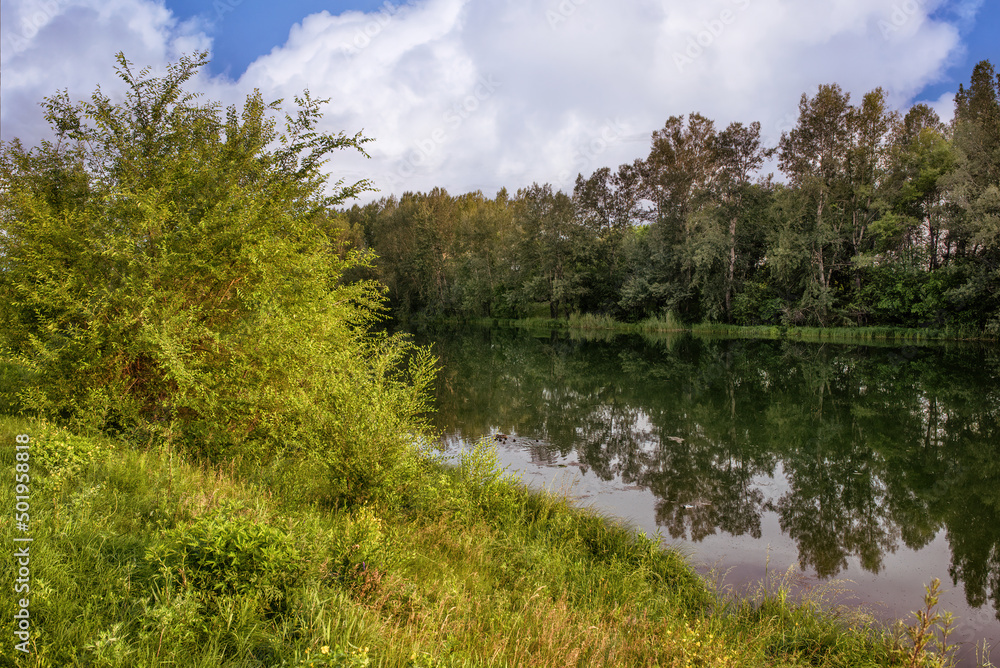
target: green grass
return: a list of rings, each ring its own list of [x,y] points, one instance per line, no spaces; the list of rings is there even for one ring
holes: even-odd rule
[[[840,342],[849,343],[884,342],[914,343],[928,341],[997,340],[985,333],[966,329],[949,329],[888,327],[789,327],[777,325],[745,326],[714,323],[685,324],[670,312],[663,316],[653,317],[634,323],[620,322],[606,315],[584,314],[574,314],[567,319],[534,318],[508,319],[477,318],[465,322],[486,326],[516,327],[532,330],[562,330],[588,332],[655,333],[689,332],[699,336],[722,336],[730,338],[753,338]]]
[[[306,462],[277,461],[261,469],[235,461],[222,466],[200,465],[169,449],[134,450],[110,439],[78,437],[46,424],[9,418],[0,422],[2,470],[14,470],[14,435],[30,434],[31,654],[12,652],[12,605],[4,605],[0,665],[141,667],[394,666],[926,666],[937,656],[923,651],[911,657],[910,645],[855,610],[825,606],[815,592],[806,600],[792,601],[785,581],[767,581],[752,595],[739,597],[711,588],[678,553],[608,517],[574,506],[562,495],[523,488],[498,468],[495,451],[485,442],[451,465],[426,452],[417,459],[407,483],[380,506],[346,507],[329,496],[323,468]],[[0,486],[0,505],[13,508],[13,484]],[[4,520],[4,545],[11,546],[16,527]],[[11,592],[14,573],[4,568],[0,586]]]
[[[729,337],[783,338],[812,341],[863,342],[901,342],[905,343],[938,340],[990,340],[985,334],[966,330],[949,329],[886,327],[794,327],[772,326],[741,326],[709,323],[694,325],[690,328],[692,332],[699,335],[717,335]]]

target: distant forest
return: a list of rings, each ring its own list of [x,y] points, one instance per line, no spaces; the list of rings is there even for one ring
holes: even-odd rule
[[[704,115],[672,116],[653,136],[647,158],[577,177],[572,195],[538,184],[489,199],[480,192],[454,196],[437,187],[428,193],[407,193],[337,211],[328,222],[356,248],[375,252],[377,277],[388,286],[393,308],[402,316],[502,317],[566,317],[573,313],[606,315],[629,322],[668,314],[685,322],[827,326],[906,326],[1000,333],[1000,77],[988,60],[975,66],[969,86],[959,85],[953,121],[946,125],[928,105],[916,104],[904,114],[888,108],[884,89],[869,92],[855,105],[838,84],[822,85],[813,96],[802,95],[797,123],[773,148],[762,143],[760,123],[733,123],[721,131]],[[785,179],[777,180],[759,170],[774,156]]]

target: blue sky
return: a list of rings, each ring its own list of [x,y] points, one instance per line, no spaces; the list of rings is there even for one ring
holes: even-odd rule
[[[334,14],[341,14],[348,11],[377,12],[383,8],[383,0],[369,0],[353,2],[338,2],[318,0],[283,2],[274,2],[270,0],[243,0],[238,4],[231,2],[212,3],[205,0],[169,0],[164,4],[182,19],[200,17],[213,24],[208,33],[214,37],[212,71],[239,76],[254,59],[270,52],[272,48],[286,43],[291,25],[302,21],[305,16],[324,11]]]
[[[183,54],[207,48],[213,64],[191,84],[210,99],[237,105],[256,88],[269,100],[290,100],[304,89],[329,100],[323,129],[373,136],[369,158],[340,154],[328,165],[334,180],[372,179],[382,195],[442,186],[451,192],[512,190],[538,182],[569,190],[576,176],[646,156],[651,134],[671,116],[699,111],[722,127],[733,121],[761,121],[765,141],[772,144],[795,123],[800,95],[836,81],[855,99],[881,85],[893,107],[903,111],[916,101],[927,102],[947,121],[953,110],[953,94],[982,58],[1000,66],[1000,0],[634,0],[617,4],[606,0],[410,0],[404,3],[370,0],[352,2],[237,0],[67,0],[4,0],[0,7],[0,138],[35,143],[50,134],[37,103],[63,87],[75,98],[87,98],[97,85],[114,97],[122,92],[114,71],[114,54],[121,49],[134,64],[160,70]]]
[[[917,95],[920,99],[935,99],[946,92],[954,92],[960,83],[968,85],[972,70],[977,63],[983,60],[990,60],[994,66],[1000,68],[1000,0],[987,0],[977,6],[974,11],[957,11],[955,3],[949,3],[939,12],[948,20],[952,20],[960,27],[962,47],[956,54],[953,64],[946,70],[941,81],[927,86]]]

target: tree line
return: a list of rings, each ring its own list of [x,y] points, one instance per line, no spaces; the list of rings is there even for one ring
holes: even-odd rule
[[[954,119],[946,125],[927,104],[915,104],[905,114],[889,108],[886,91],[878,87],[856,102],[837,84],[823,85],[811,96],[802,94],[796,125],[774,146],[765,146],[759,122],[735,122],[722,129],[701,113],[672,117],[653,134],[647,158],[578,176],[571,194],[537,183],[512,194],[503,188],[491,199],[478,192],[454,196],[439,187],[425,193],[410,192],[334,212],[326,222],[357,247],[375,252],[377,278],[388,286],[393,307],[401,315],[477,317],[568,316],[573,313],[603,314],[627,322],[669,314],[686,322],[831,326],[875,325],[948,328],[1000,332],[1000,76],[989,61],[981,61],[956,95]],[[761,173],[775,159],[784,179]]]

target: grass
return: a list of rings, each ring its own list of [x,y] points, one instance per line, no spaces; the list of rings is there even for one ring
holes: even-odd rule
[[[7,604],[0,625],[2,666],[212,667],[317,666],[892,666],[947,665],[948,656],[929,652],[933,615],[914,625],[915,640],[879,627],[856,611],[825,606],[817,595],[793,602],[783,581],[765,581],[753,595],[739,597],[713,588],[695,573],[682,556],[613,519],[574,506],[565,496],[525,488],[499,470],[494,449],[485,441],[450,465],[428,451],[419,456],[405,485],[381,506],[348,507],[328,496],[324,470],[307,462],[277,461],[261,469],[235,461],[215,466],[194,462],[167,448],[136,450],[109,439],[79,437],[44,423],[8,418],[0,421],[1,467],[13,471],[15,434],[30,434],[30,655],[12,651],[13,612]],[[13,484],[0,487],[0,505],[14,507]],[[11,546],[15,528],[5,510],[4,543]],[[11,592],[15,572],[3,569],[0,586]]]
[[[515,327],[534,330],[600,331],[630,333],[655,333],[688,332],[701,336],[722,336],[730,338],[753,338],[840,342],[850,343],[881,342],[916,343],[925,341],[996,340],[982,332],[963,329],[908,328],[898,327],[790,327],[779,325],[746,326],[712,323],[685,324],[672,313],[650,318],[634,323],[620,322],[607,315],[587,314],[572,314],[568,319],[535,318],[507,319],[480,318],[469,321],[473,324],[489,326]]]

